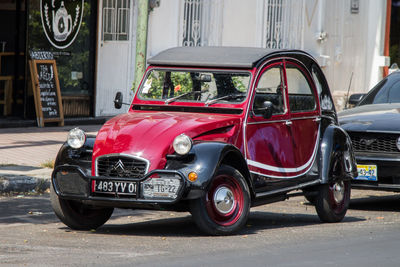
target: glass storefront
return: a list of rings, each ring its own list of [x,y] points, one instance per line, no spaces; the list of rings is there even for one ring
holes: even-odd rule
[[[92,115],[94,84],[94,68],[96,37],[96,23],[97,1],[69,0],[37,0],[33,1],[29,1],[28,16],[28,51],[52,51],[56,60],[58,69],[61,92],[63,100],[65,116],[88,116]]]
[[[96,44],[97,18],[97,1],[91,0],[35,0],[25,1],[3,0],[0,4],[0,21],[0,30],[0,93],[0,117],[15,117],[25,119],[30,119],[35,117],[34,105],[28,63],[30,51],[49,51],[53,53],[57,65],[65,117],[84,117],[93,115],[93,105]],[[2,80],[11,79],[10,83]]]

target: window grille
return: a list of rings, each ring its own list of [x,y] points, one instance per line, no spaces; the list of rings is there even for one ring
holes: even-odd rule
[[[303,0],[264,0],[264,30],[263,43],[266,48],[278,49],[293,48],[301,48],[302,44],[303,11]]]
[[[202,37],[202,32],[204,28],[203,21],[202,17],[204,13],[204,0],[184,0],[183,29],[183,35],[182,46],[201,46]]]
[[[130,0],[103,0],[103,14],[102,12],[103,20],[103,28],[102,41],[129,41],[130,10]]]

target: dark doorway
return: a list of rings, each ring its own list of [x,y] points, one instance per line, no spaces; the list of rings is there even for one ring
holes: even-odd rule
[[[2,0],[0,3],[0,118],[8,117],[25,118],[26,104],[25,79],[26,65],[25,67],[26,29],[26,15],[27,5],[26,1]]]

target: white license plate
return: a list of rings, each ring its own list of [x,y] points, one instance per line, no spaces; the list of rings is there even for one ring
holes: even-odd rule
[[[137,183],[133,182],[116,181],[104,180],[93,180],[92,183],[92,192],[97,193],[108,193],[126,195],[130,195],[135,196],[137,191]]]
[[[178,191],[180,187],[180,180],[176,179],[160,178],[156,178],[158,179],[150,179],[144,182],[143,183],[143,194],[147,197],[159,197],[176,198]]]
[[[354,179],[357,180],[376,181],[378,181],[377,170],[377,166],[375,165],[357,165],[358,175],[359,176]]]

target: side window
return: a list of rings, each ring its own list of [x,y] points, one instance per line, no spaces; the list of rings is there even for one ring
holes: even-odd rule
[[[273,115],[282,114],[284,113],[284,100],[282,88],[283,88],[282,69],[279,65],[268,69],[262,74],[259,80],[256,88],[256,92],[253,104],[253,108],[254,114],[258,115],[262,115],[263,111],[263,103],[266,101],[270,101],[273,105]]]
[[[292,113],[301,112],[312,111],[316,109],[316,102],[315,97],[312,91],[312,89],[308,81],[302,72],[295,65],[288,63],[286,67],[287,85],[289,98],[289,106]]]
[[[389,94],[389,103],[400,103],[400,81],[399,81],[395,83],[394,84],[390,89]]]

